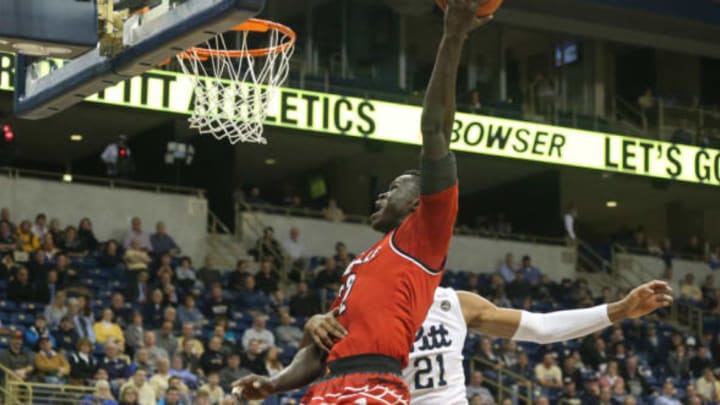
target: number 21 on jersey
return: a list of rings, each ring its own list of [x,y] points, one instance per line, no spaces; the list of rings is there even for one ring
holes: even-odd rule
[[[427,389],[433,389],[437,387],[442,387],[447,385],[445,378],[444,359],[442,354],[438,354],[435,356],[428,356],[416,358],[414,361],[413,366],[416,370],[415,377],[413,382],[416,390]]]

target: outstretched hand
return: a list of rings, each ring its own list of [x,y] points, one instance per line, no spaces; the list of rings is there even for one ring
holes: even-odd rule
[[[479,7],[485,0],[447,0],[448,5],[445,16],[445,30],[446,34],[457,35],[464,38],[471,31],[487,23],[493,19],[492,15],[482,18],[478,18],[476,14]]]
[[[268,377],[251,374],[240,379],[232,383],[233,393],[242,398],[239,399],[254,400],[262,400],[274,394],[275,392],[275,386]]]
[[[623,313],[623,317],[632,319],[641,317],[649,314],[658,309],[669,307],[673,301],[672,290],[666,282],[656,280],[642,285],[634,289],[623,299],[618,303]]]
[[[309,332],[316,346],[326,352],[330,351],[336,340],[344,338],[347,334],[347,332],[343,326],[337,321],[335,312],[331,312],[326,314],[319,314],[312,317],[306,322],[305,328],[307,332]]]

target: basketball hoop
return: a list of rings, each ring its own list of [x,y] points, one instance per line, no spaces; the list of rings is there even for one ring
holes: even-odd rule
[[[277,88],[285,82],[289,72],[289,63],[294,50],[296,35],[292,29],[279,23],[258,19],[250,19],[230,30],[239,33],[240,49],[228,50],[223,33],[207,41],[203,47],[190,48],[176,57],[184,73],[193,79],[194,97],[193,113],[189,119],[190,127],[196,129],[203,134],[209,134],[220,140],[226,139],[232,144],[239,142],[266,144],[267,140],[263,136],[263,124],[267,116],[267,107],[277,92]],[[250,34],[267,34],[267,47],[252,48],[247,44]]]

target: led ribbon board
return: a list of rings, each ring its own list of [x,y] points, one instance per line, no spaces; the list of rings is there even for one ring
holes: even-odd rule
[[[560,165],[720,186],[720,151],[653,140],[469,114],[458,113],[453,127],[452,148],[457,151]],[[267,125],[334,135],[346,136],[417,145],[421,143],[420,129],[421,107],[286,88],[280,88],[270,104]],[[87,101],[133,108],[190,115],[194,104],[191,78],[177,73],[154,70],[111,87],[87,99]],[[0,90],[12,90],[14,55],[0,53]],[[217,91],[224,91],[221,85]],[[48,62],[47,69],[53,68]]]

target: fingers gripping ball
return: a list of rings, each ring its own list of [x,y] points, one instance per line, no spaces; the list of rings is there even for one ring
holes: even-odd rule
[[[477,17],[486,17],[492,15],[499,9],[503,2],[503,0],[486,0],[480,4],[480,6],[477,11]],[[437,5],[443,10],[447,10],[447,0],[436,0]]]

